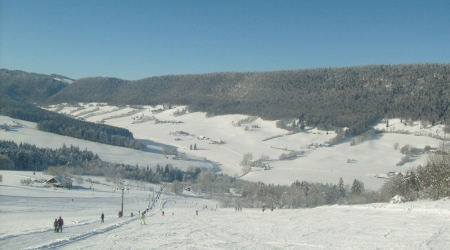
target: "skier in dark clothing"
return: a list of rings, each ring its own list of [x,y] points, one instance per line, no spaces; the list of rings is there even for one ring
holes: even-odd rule
[[[54,231],[56,234],[58,226],[58,221],[59,220],[55,219],[54,224]]]
[[[58,220],[58,225],[57,232],[61,232],[62,234],[62,227],[64,224],[64,222],[62,218],[61,219],[61,215]]]
[[[102,212],[101,217],[101,222],[104,223],[104,214]]]

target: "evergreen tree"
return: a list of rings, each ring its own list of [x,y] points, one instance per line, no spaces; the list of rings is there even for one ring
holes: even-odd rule
[[[346,193],[343,180],[342,177],[341,177],[339,181],[338,186],[339,196],[341,197],[345,197],[346,195]]]
[[[351,188],[351,194],[354,195],[361,195],[364,191],[364,186],[363,182],[359,181],[360,180],[355,179]]]

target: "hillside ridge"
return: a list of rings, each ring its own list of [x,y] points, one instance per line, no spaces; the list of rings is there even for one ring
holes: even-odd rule
[[[448,124],[450,120],[450,64],[408,64],[406,65],[375,65],[339,68],[328,68],[259,72],[226,72],[202,74],[157,76],[131,81],[108,77],[96,77],[79,79],[52,94],[47,96],[46,104],[85,102],[104,102],[114,105],[155,105],[164,103],[176,105],[187,105],[189,110],[207,112],[209,116],[227,114],[242,114],[259,116],[265,119],[299,119],[298,128],[304,124],[330,130],[336,127],[350,127],[349,135],[360,134],[368,130],[377,121],[383,118],[398,117],[407,120],[423,120],[434,124],[439,123]],[[26,101],[34,101],[27,97]]]

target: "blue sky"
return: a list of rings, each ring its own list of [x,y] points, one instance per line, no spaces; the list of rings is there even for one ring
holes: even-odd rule
[[[158,1],[72,0],[0,0],[0,68],[13,69],[45,74],[60,74],[73,78],[104,76],[133,80],[153,76],[173,74],[191,74],[232,71],[238,72],[284,70],[329,67],[340,67],[377,64],[450,63],[450,0],[399,1],[367,0],[346,1],[296,0],[259,1],[243,0],[164,0]]]

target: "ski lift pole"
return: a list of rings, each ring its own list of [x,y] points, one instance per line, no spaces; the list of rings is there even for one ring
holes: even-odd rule
[[[120,217],[124,216],[123,215],[123,206],[124,192],[124,187],[122,187],[122,197],[121,208],[121,212]]]

